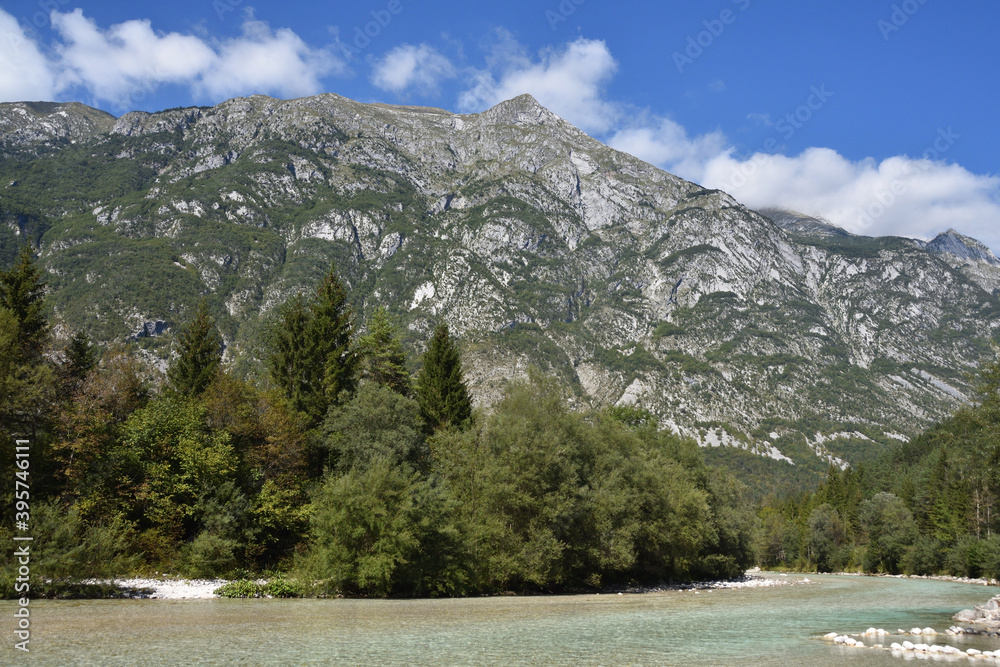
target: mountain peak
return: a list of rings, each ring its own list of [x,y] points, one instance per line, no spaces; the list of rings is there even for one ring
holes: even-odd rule
[[[541,105],[532,95],[526,93],[499,103],[485,112],[484,115],[495,121],[513,124],[532,125],[541,125],[548,121],[561,120],[558,116]]]
[[[984,262],[994,266],[1000,266],[1000,259],[986,246],[976,239],[964,235],[949,227],[947,231],[939,234],[926,245],[927,249],[938,254],[948,254],[969,262]]]

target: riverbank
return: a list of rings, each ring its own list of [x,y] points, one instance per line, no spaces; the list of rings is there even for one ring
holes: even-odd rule
[[[910,575],[900,574],[896,575],[880,573],[881,574],[873,574],[858,572],[836,572],[831,574],[838,576],[867,577],[882,577],[902,579],[943,581],[957,583],[964,583],[987,586],[1000,586],[1000,581],[993,579],[961,577],[957,577],[948,575]]]
[[[222,579],[208,580],[133,578],[126,579],[115,579],[109,582],[121,589],[121,597],[139,599],[205,599],[216,598],[214,591],[228,582]]]
[[[222,579],[206,580],[135,578],[115,579],[109,582],[120,589],[120,597],[131,599],[207,599],[218,598],[214,591],[231,581]],[[610,587],[595,594],[639,594],[674,591],[694,591],[766,588],[789,585],[814,583],[807,577],[800,578],[782,573],[775,573],[771,576],[761,576],[760,570],[752,570],[739,579],[688,583],[647,587]]]

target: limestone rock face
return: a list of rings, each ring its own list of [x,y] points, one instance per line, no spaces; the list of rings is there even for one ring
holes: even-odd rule
[[[115,118],[108,113],[77,103],[18,102],[14,103],[0,103],[0,154],[4,153],[5,149],[50,147],[62,144],[84,141],[97,135],[105,134],[114,126]]]
[[[967,374],[987,357],[1000,328],[1000,260],[979,243],[951,230],[931,242],[853,236],[824,221],[786,211],[752,212],[724,192],[702,188],[597,142],[524,95],[479,114],[457,115],[440,109],[360,103],[328,94],[286,101],[260,96],[233,99],[216,106],[113,116],[79,105],[0,104],[0,249],[24,235],[39,243],[55,309],[70,327],[86,326],[106,339],[134,336],[136,312],[146,321],[176,322],[206,294],[237,367],[248,370],[261,359],[262,324],[288,296],[310,290],[334,262],[363,314],[376,304],[387,305],[414,351],[420,352],[435,323],[443,318],[461,339],[473,393],[482,405],[496,400],[506,382],[535,367],[561,378],[578,406],[632,403],[656,412],[665,426],[695,437],[705,446],[737,448],[818,472],[917,433],[971,397]],[[173,333],[139,340],[162,356]]]

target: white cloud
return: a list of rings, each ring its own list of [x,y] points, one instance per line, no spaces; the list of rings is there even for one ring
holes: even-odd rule
[[[529,92],[544,106],[587,132],[600,134],[612,130],[621,115],[620,106],[603,98],[603,88],[617,70],[617,64],[603,41],[580,38],[559,49],[547,49],[541,52],[537,61],[529,58],[507,33],[500,32],[500,42],[493,49],[488,60],[488,69],[474,72],[470,87],[459,96],[459,107],[466,112],[481,111],[500,102]]]
[[[192,96],[217,102],[231,96],[263,93],[289,97],[321,93],[323,76],[345,71],[345,62],[326,49],[311,47],[290,29],[272,30],[269,25],[248,15],[240,36],[225,40],[209,40],[194,35],[156,32],[149,20],[129,20],[104,29],[78,9],[67,13],[51,12],[51,23],[58,37],[50,57],[43,56],[36,43],[25,37],[16,20],[0,9],[0,98],[7,100],[48,99],[85,90],[97,101],[128,109],[162,85],[175,84],[190,89]]]
[[[329,74],[344,72],[345,64],[328,50],[312,48],[290,29],[272,31],[264,21],[248,20],[243,24],[243,36],[220,43],[215,62],[203,72],[195,88],[211,98],[217,99],[254,93],[274,93],[283,98],[315,94],[322,91],[321,78]]]
[[[448,59],[433,48],[425,44],[415,45],[403,44],[390,51],[380,60],[375,63],[371,78],[372,84],[383,90],[399,94],[403,94],[412,89],[426,95],[437,93],[439,84],[444,80],[456,76],[456,69]]]
[[[684,127],[669,118],[651,118],[647,117],[615,132],[607,141],[608,145],[651,163],[665,168],[672,173],[693,180],[701,177],[706,163],[725,150],[725,136],[719,131],[691,138]]]
[[[52,12],[52,25],[63,41],[56,48],[62,88],[80,85],[88,89],[96,98],[124,106],[138,94],[150,92],[163,83],[181,83],[195,78],[212,66],[216,58],[215,52],[199,38],[173,33],[162,35],[154,32],[148,20],[131,20],[101,30],[94,21],[85,17],[79,8],[69,13]]]
[[[55,78],[47,60],[34,42],[27,38],[17,21],[14,17],[0,9],[0,101],[42,101],[54,99],[56,89]]]
[[[876,236],[894,235],[928,239],[952,227],[1000,251],[1000,177],[979,175],[942,159],[958,137],[949,130],[940,130],[923,158],[895,156],[880,161],[870,158],[853,162],[830,148],[810,148],[795,156],[759,152],[745,159],[737,156],[720,131],[691,137],[682,126],[669,119],[639,115],[632,125],[616,131],[606,140],[609,145],[704,186],[724,190],[750,208],[781,207],[824,218],[852,233]]]
[[[851,232],[869,235],[897,235],[928,239],[951,227],[979,239],[993,248],[1000,249],[1000,177],[977,175],[956,164],[948,164],[942,160],[896,156],[877,162],[873,158],[854,162],[828,148],[811,148],[794,157],[759,153],[745,159],[738,159],[727,151],[707,161],[699,181],[704,186],[726,190],[739,201],[750,207],[780,206],[823,217]]]

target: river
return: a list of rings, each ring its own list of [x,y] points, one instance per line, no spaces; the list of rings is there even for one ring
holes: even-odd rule
[[[356,664],[417,665],[543,664],[548,665],[822,665],[899,665],[904,662],[887,652],[839,647],[814,638],[828,632],[862,632],[870,626],[890,629],[932,626],[942,633],[954,612],[987,601],[997,589],[940,581],[810,575],[811,583],[766,588],[633,594],[479,598],[432,600],[118,600],[32,601],[30,665]],[[1000,648],[996,641],[942,636],[935,643],[994,650]],[[0,614],[13,629],[15,602],[0,602]],[[16,659],[11,632],[4,632],[8,642],[2,653]]]

